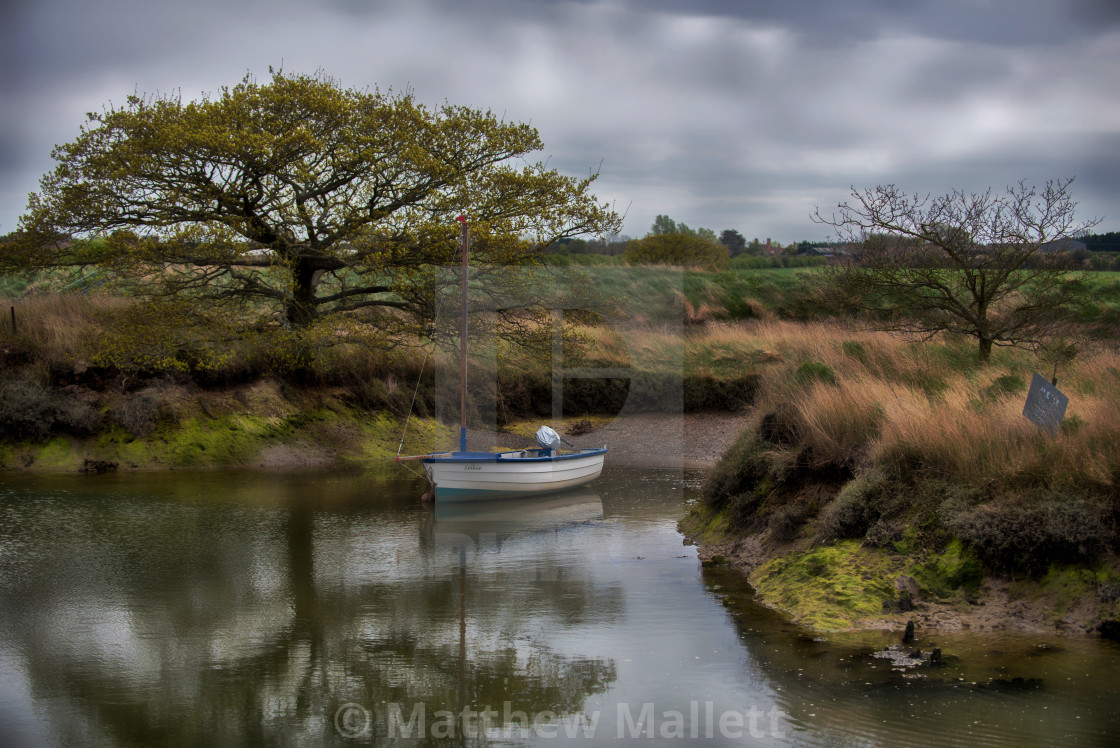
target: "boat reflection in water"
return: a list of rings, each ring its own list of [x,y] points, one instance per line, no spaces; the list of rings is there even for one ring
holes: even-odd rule
[[[433,509],[434,529],[437,536],[444,536],[442,544],[453,541],[453,536],[460,535],[478,540],[485,537],[495,540],[517,535],[558,530],[568,525],[603,519],[603,504],[597,492],[586,489],[577,489],[538,497],[522,497],[484,501],[436,503]]]
[[[487,605],[486,594],[490,592],[531,610],[543,582],[559,582],[564,575],[555,573],[557,568],[552,562],[538,565],[541,554],[548,556],[543,536],[556,536],[568,529],[576,530],[589,523],[603,520],[603,507],[599,494],[588,490],[574,490],[541,497],[522,497],[464,503],[437,503],[432,510],[432,521],[426,530],[436,556],[449,550],[458,552],[458,595],[459,631],[457,676],[456,713],[462,715],[474,698],[469,670],[472,654],[468,638],[468,600]],[[608,660],[594,661],[585,671],[593,675],[590,681],[585,680],[567,700],[568,709],[578,712],[578,694],[601,693],[616,676],[614,663]]]

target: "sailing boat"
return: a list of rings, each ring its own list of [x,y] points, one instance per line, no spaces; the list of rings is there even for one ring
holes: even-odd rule
[[[469,253],[469,234],[466,215],[455,218],[460,224],[461,241],[460,328],[460,425],[459,450],[396,459],[420,459],[431,484],[436,501],[470,501],[523,496],[535,496],[580,486],[597,478],[602,470],[607,447],[581,449],[574,452],[563,452],[560,448],[561,438],[551,429],[543,426],[537,433],[538,448],[501,452],[473,452],[467,450],[466,399],[467,365],[467,304]]]

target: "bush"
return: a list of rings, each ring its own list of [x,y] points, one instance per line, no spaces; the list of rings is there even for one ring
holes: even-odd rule
[[[986,400],[995,400],[1005,396],[1019,393],[1026,390],[1027,384],[1023,377],[1015,374],[1008,374],[996,378],[983,392],[983,398]]]
[[[56,398],[54,404],[55,410],[54,431],[77,436],[87,436],[95,434],[101,427],[104,420],[101,414],[89,404],[70,397],[63,396]]]
[[[857,341],[844,341],[841,346],[843,352],[847,355],[852,357],[866,365],[869,361],[869,357],[865,346]]]
[[[871,471],[860,475],[848,482],[832,502],[827,505],[821,512],[817,530],[818,539],[825,541],[847,538],[860,538],[882,517],[886,480],[883,475],[877,471]]]
[[[716,377],[706,374],[688,374],[683,379],[683,405],[685,412],[700,412],[708,410],[725,411],[742,409],[752,404],[759,386],[760,378],[758,374],[747,373],[737,377]]]
[[[1017,571],[1035,574],[1044,570],[1052,563],[1084,563],[1092,560],[1102,552],[1114,538],[1106,507],[1097,502],[1052,491],[1047,491],[1027,497],[988,503],[945,517],[945,523],[956,535],[966,542],[982,561],[993,569],[1010,572]]]
[[[797,537],[799,530],[812,515],[818,510],[819,506],[813,501],[802,499],[780,507],[771,514],[768,524],[772,538],[781,542],[790,541]]]
[[[641,239],[630,241],[624,254],[626,261],[632,264],[658,264],[688,267],[702,267],[709,270],[725,270],[728,265],[728,255],[725,247],[717,242],[703,237],[679,233],[668,233],[664,234],[652,234]]]
[[[15,440],[46,441],[52,433],[66,433],[78,436],[85,436],[96,432],[102,424],[102,417],[92,406],[63,393],[44,389],[33,382],[18,380],[5,384],[0,391],[0,435]]]
[[[155,400],[146,394],[136,394],[123,397],[114,404],[110,411],[110,419],[135,436],[140,437],[147,436],[154,431],[159,419],[159,407]]]
[[[55,410],[45,392],[37,385],[23,380],[6,383],[0,390],[0,431],[5,437],[16,440],[47,441],[54,423]]]
[[[783,403],[778,406],[775,410],[763,416],[758,429],[759,436],[770,444],[781,447],[789,447],[799,443],[801,436],[801,428],[791,407]]]
[[[765,455],[766,447],[752,431],[748,430],[743,432],[733,446],[728,450],[710,473],[701,490],[702,499],[707,505],[717,509],[729,508],[733,523],[741,527],[749,521],[758,507],[760,494],[765,493],[769,485],[769,465]]]

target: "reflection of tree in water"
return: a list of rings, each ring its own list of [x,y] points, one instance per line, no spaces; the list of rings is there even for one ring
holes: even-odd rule
[[[513,571],[481,574],[466,568],[461,579],[457,555],[417,549],[419,512],[323,511],[294,499],[287,511],[238,505],[200,506],[119,498],[115,501],[67,502],[42,513],[32,504],[15,508],[27,563],[4,560],[8,582],[0,581],[0,631],[26,655],[22,676],[61,742],[93,745],[342,743],[331,720],[340,704],[353,701],[383,715],[386,703],[399,703],[407,716],[414,703],[424,703],[429,718],[439,710],[458,711],[464,706],[526,711],[579,712],[587,696],[601,692],[617,677],[613,661],[558,654],[529,625],[524,612],[532,609],[532,625],[556,626],[618,615],[621,591],[596,588],[589,575],[551,567],[546,556],[537,559],[542,579],[529,580]],[[499,595],[504,584],[516,591]]]

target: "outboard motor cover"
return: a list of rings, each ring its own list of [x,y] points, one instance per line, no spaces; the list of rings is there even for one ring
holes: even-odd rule
[[[543,449],[554,451],[558,451],[561,444],[561,438],[555,430],[547,426],[542,426],[535,434],[536,440],[539,446]]]

